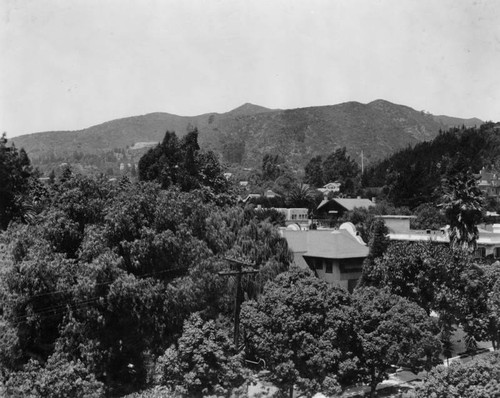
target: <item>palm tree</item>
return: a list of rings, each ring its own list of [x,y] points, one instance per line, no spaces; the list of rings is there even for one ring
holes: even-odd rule
[[[287,204],[291,207],[295,207],[310,208],[314,201],[314,195],[312,191],[307,184],[297,184],[292,186],[287,196]]]
[[[450,242],[453,248],[460,248],[472,253],[476,248],[478,233],[477,224],[482,220],[483,200],[482,194],[477,186],[475,177],[469,172],[458,175],[452,178],[443,180],[443,193],[440,205],[443,209],[450,225]]]

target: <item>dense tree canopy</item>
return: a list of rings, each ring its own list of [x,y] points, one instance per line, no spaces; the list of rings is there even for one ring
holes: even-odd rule
[[[110,182],[105,178],[92,178],[68,173],[49,186],[45,203],[37,217],[40,222],[32,225],[12,224],[1,238],[9,244],[2,247],[9,261],[2,263],[0,287],[0,365],[5,378],[12,381],[10,385],[16,391],[31,391],[33,384],[20,384],[16,381],[38,373],[41,377],[60,365],[69,368],[57,370],[68,382],[61,381],[61,396],[71,396],[71,377],[81,377],[81,392],[94,382],[107,394],[121,394],[143,388],[151,378],[154,361],[181,335],[184,322],[192,312],[200,311],[208,319],[233,312],[232,282],[219,276],[217,272],[228,268],[225,256],[241,258],[253,263],[259,272],[254,283],[245,283],[244,290],[248,296],[254,295],[263,283],[288,267],[291,257],[286,242],[267,221],[244,209],[228,205],[211,190],[203,189],[184,192],[175,186],[165,190],[155,183]],[[55,354],[61,359],[51,362]]]
[[[419,389],[418,387],[416,396],[420,398],[447,398],[451,397],[455,398],[483,398],[498,397],[500,394],[500,353],[497,352],[488,354],[483,357],[478,357],[467,363],[452,363],[449,367],[439,366],[431,371],[427,379]]]
[[[337,181],[341,182],[341,192],[345,194],[354,194],[359,186],[359,181],[360,169],[357,163],[348,155],[345,147],[336,150],[329,155],[324,159],[320,156],[313,157],[305,167],[305,181],[315,187],[320,187],[327,183]]]
[[[287,391],[295,385],[309,397],[319,390],[329,394],[341,391],[341,387],[349,384],[353,379],[356,367],[357,343],[352,321],[354,315],[349,294],[340,288],[332,287],[315,277],[308,271],[295,269],[277,277],[275,281],[268,283],[264,292],[257,301],[246,302],[243,307],[241,316],[247,343],[248,353],[254,358],[264,359],[266,366],[273,370],[272,379],[278,386]]]
[[[198,130],[188,132],[180,141],[175,133],[167,131],[162,142],[145,154],[140,160],[138,165],[140,181],[156,181],[164,188],[175,185],[184,191],[205,187],[211,188],[217,194],[225,192],[228,188],[228,181],[224,178],[222,168],[217,157],[213,152],[201,152],[198,142]]]
[[[199,314],[195,313],[185,322],[182,335],[178,340],[177,344],[170,347],[157,361],[157,372],[160,383],[168,386],[177,394],[182,396],[199,397],[210,395],[227,395],[233,387],[237,387],[245,381],[244,374],[242,354],[237,351],[232,343],[227,322],[221,319],[204,322]]]
[[[32,179],[33,172],[30,161],[24,149],[18,150],[15,147],[7,145],[7,140],[4,133],[0,138],[0,229],[5,229],[11,220],[16,217],[22,217],[26,212],[30,206],[30,202],[28,193],[30,189],[30,183]]]
[[[414,208],[423,203],[435,202],[439,199],[441,183],[443,178],[451,178],[459,173],[464,173],[470,170],[476,173],[483,167],[500,167],[500,137],[493,123],[486,123],[477,128],[453,128],[445,132],[441,132],[433,141],[420,143],[414,146],[402,150],[376,164],[368,167],[363,176],[363,186],[368,187],[383,187],[388,199],[397,206],[406,206]]]
[[[354,298],[354,303],[358,317],[356,328],[361,347],[360,364],[358,372],[359,376],[370,385],[372,398],[375,393],[376,386],[387,377],[387,369],[392,365],[415,367],[424,366],[429,370],[433,364],[439,363],[439,353],[442,348],[437,337],[438,329],[433,319],[428,316],[421,307],[397,295],[391,294],[387,289],[365,288],[356,291]]]

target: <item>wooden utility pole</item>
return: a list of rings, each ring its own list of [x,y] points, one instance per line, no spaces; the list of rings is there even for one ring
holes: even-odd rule
[[[219,273],[220,276],[236,276],[235,302],[234,311],[234,344],[237,349],[239,345],[239,321],[240,311],[242,299],[242,292],[241,283],[242,275],[251,274],[255,274],[260,271],[253,269],[243,269],[243,266],[254,267],[256,264],[247,263],[236,259],[226,258],[228,262],[236,267],[236,271],[220,272]]]

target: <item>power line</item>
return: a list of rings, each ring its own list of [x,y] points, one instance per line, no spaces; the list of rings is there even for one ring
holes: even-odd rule
[[[16,325],[20,324],[26,320],[28,318],[32,316],[38,315],[43,318],[45,314],[51,314],[46,317],[61,315],[66,313],[66,309],[69,305],[76,309],[80,308],[80,305],[87,306],[100,299],[105,299],[105,296],[96,296],[88,299],[72,303],[71,300],[67,300],[60,304],[55,306],[50,306],[42,308],[30,314],[20,315],[13,318],[14,320],[23,319],[24,321],[14,322],[10,322],[11,324]],[[141,278],[171,272],[176,272],[180,270],[187,270],[184,266],[170,269],[138,275],[135,277]],[[34,298],[46,296],[54,294],[73,291],[73,289],[64,289],[66,290],[53,291],[31,296],[28,297],[28,302]],[[116,281],[117,279],[93,285],[93,287],[110,284]]]
[[[144,278],[150,276],[171,272],[175,272],[181,270],[187,270],[187,267],[179,267],[175,268],[165,270],[137,275],[131,273],[127,273],[127,275],[133,275],[137,278]],[[50,291],[29,296],[28,295],[28,300],[35,298],[62,293],[69,293],[73,291],[73,289],[77,284],[75,283],[72,288]],[[93,287],[101,286],[113,283],[117,280],[117,278],[106,281],[94,284]],[[122,275],[118,275],[118,277],[120,276]]]

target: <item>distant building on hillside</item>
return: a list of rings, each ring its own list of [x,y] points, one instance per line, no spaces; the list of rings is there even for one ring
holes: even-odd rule
[[[279,196],[280,196],[280,195],[269,189],[264,193],[264,196],[267,198],[273,198]]]
[[[338,230],[327,229],[323,230],[304,230],[280,229],[281,235],[287,240],[288,244],[294,255],[294,262],[298,267],[309,268],[321,279],[331,284],[340,286],[349,291],[353,290],[362,274],[362,266],[364,259],[368,256],[369,249],[357,233],[353,224],[344,222]]]
[[[336,182],[332,182],[328,183],[321,188],[318,188],[318,192],[319,191],[326,195],[330,193],[336,193],[340,191],[341,183],[338,181],[334,181]]]
[[[478,187],[483,193],[487,197],[500,197],[500,173],[493,171],[487,171],[484,166],[480,171],[480,173],[474,176],[478,179]]]

